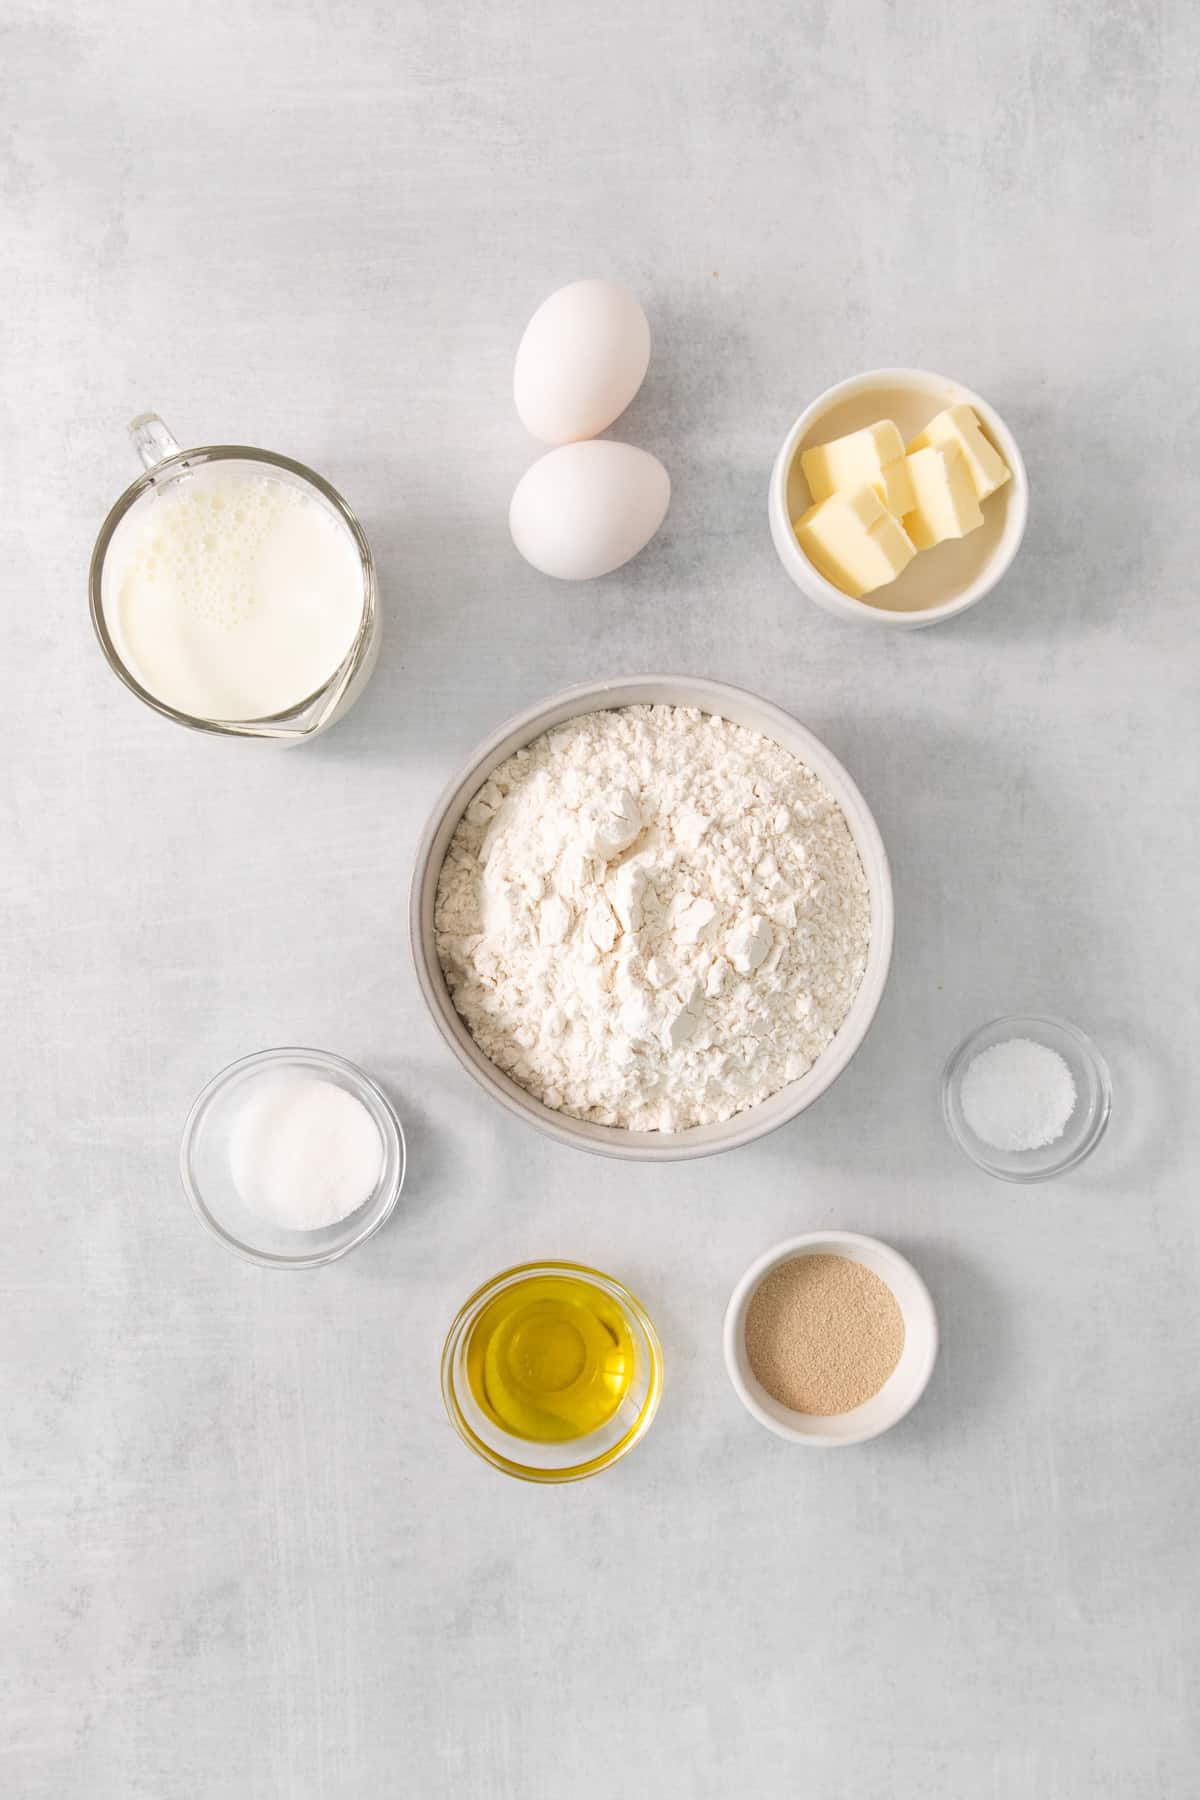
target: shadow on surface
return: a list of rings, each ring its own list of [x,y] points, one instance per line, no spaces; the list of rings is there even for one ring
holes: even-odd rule
[[[992,1398],[1012,1375],[1015,1358],[1015,1341],[1004,1293],[980,1261],[941,1241],[913,1239],[900,1235],[890,1240],[916,1267],[930,1289],[939,1323],[939,1355],[927,1390],[912,1412],[894,1428],[897,1435],[918,1447],[949,1432],[961,1435],[985,1428]],[[879,1443],[887,1444],[892,1436],[889,1432]]]

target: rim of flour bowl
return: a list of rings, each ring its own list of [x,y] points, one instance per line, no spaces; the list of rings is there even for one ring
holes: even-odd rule
[[[477,747],[447,785],[432,810],[417,849],[410,898],[410,940],[420,989],[439,1032],[465,1071],[509,1113],[563,1145],[624,1160],[647,1162],[684,1161],[731,1150],[767,1135],[812,1105],[846,1068],[867,1034],[886,984],[894,936],[894,903],[888,860],[877,825],[859,789],[838,759],[811,731],[769,700],[719,681],[683,675],[644,674],[573,686],[509,719]],[[464,810],[491,772],[513,753],[552,728],[588,712],[652,704],[688,706],[726,718],[775,741],[806,764],[834,796],[842,810],[860,856],[869,889],[871,934],[866,969],[854,1002],[834,1038],[806,1074],[763,1101],[719,1123],[687,1127],[676,1133],[637,1131],[585,1121],[546,1106],[487,1059],[456,1010],[437,955],[434,927],[435,889],[449,842]]]

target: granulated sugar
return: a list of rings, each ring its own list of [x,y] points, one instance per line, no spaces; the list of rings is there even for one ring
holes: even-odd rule
[[[774,1268],[757,1288],[747,1311],[745,1339],[751,1370],[767,1393],[793,1411],[826,1417],[852,1410],[876,1394],[896,1367],[904,1346],[905,1328],[901,1310],[889,1286],[862,1263],[833,1254],[814,1254],[791,1259]]]
[[[246,1086],[231,1133],[230,1170],[236,1190],[248,1210],[286,1230],[316,1231],[340,1222],[367,1201],[380,1177],[384,1152],[379,1130],[363,1101],[331,1080],[306,1073],[274,1072],[255,1075]]]

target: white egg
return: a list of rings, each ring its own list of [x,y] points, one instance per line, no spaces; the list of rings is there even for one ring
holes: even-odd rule
[[[604,280],[582,280],[556,291],[541,305],[528,324],[518,349],[514,373],[514,399],[519,416],[533,437],[554,445],[592,438],[610,426],[632,401],[646,375],[651,345],[649,324],[639,302],[624,288]]]
[[[661,525],[670,501],[670,479],[663,465],[646,451],[608,439],[566,445],[544,456],[526,471],[512,497],[509,520],[513,541],[524,558],[540,571],[560,579],[581,580],[600,576],[621,566],[642,550]]]

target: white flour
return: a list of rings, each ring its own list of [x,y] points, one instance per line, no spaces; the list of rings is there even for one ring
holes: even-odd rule
[[[869,894],[858,855],[840,807],[812,773],[790,753],[755,732],[687,707],[639,706],[585,715],[538,739],[499,767],[470,804],[452,839],[439,879],[436,909],[437,948],[454,1002],[485,1054],[546,1104],[576,1116],[632,1129],[670,1131],[729,1118],[804,1074],[841,1026],[863,977],[869,938]]]

